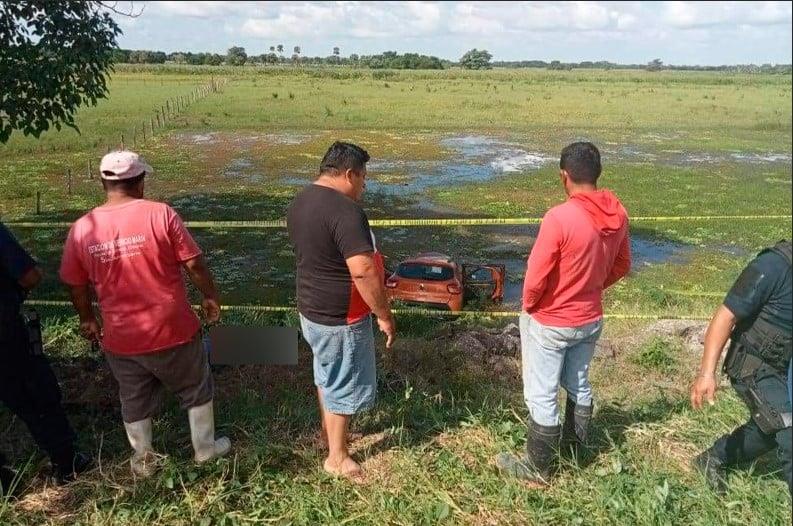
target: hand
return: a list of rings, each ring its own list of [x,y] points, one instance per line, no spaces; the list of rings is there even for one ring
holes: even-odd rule
[[[99,324],[96,319],[91,319],[89,320],[80,322],[79,329],[80,334],[85,338],[90,341],[99,342],[102,336],[102,330]]]
[[[718,388],[717,382],[713,373],[709,374],[700,374],[695,380],[691,388],[691,401],[693,409],[701,409],[705,400],[712,406],[715,402],[715,394]]]
[[[388,318],[378,318],[377,321],[380,331],[384,333],[387,338],[386,345],[386,349],[391,349],[396,335],[396,329],[395,322],[393,316],[389,315]]]
[[[205,320],[207,324],[213,324],[218,322],[220,318],[220,306],[218,300],[214,298],[205,297],[202,301],[202,308],[204,315]]]

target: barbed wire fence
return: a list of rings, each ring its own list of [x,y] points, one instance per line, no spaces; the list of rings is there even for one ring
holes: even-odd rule
[[[171,96],[153,107],[152,112],[148,118],[141,119],[140,124],[134,124],[131,129],[123,130],[118,132],[118,142],[111,142],[105,141],[102,154],[107,153],[116,149],[121,150],[129,148],[136,149],[140,146],[144,147],[148,144],[158,135],[177,117],[185,111],[193,104],[198,102],[213,94],[221,93],[228,82],[227,78],[216,79],[212,77],[208,83],[197,86],[188,93]],[[67,163],[64,167],[65,191],[67,196],[72,196],[76,182],[83,170],[83,166],[77,167]],[[95,174],[94,169],[99,167],[94,165],[95,153],[90,152],[85,165],[85,179],[92,180]],[[36,189],[34,207],[35,215],[42,215],[42,189]]]

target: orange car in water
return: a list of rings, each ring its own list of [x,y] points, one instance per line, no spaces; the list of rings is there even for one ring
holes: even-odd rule
[[[503,299],[505,272],[505,265],[495,264],[474,265],[466,264],[460,265],[448,256],[438,253],[423,253],[399,263],[396,269],[386,280],[386,289],[390,301],[398,300],[406,304],[443,309],[455,312],[463,310],[465,302],[475,297],[498,303]]]

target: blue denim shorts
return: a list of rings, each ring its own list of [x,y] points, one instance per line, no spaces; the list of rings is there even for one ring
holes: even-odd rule
[[[322,392],[324,409],[332,414],[351,415],[373,407],[376,397],[376,377],[374,339],[371,315],[352,325],[328,326],[310,321],[301,314],[300,320],[303,337],[311,348],[313,353],[313,368],[315,384]]]

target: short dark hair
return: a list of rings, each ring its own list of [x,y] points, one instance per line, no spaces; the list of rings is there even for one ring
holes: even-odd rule
[[[322,159],[320,166],[319,173],[322,174],[333,170],[343,172],[349,169],[358,172],[362,171],[365,167],[365,165],[370,159],[368,152],[362,148],[354,144],[345,142],[335,141],[330,147]]]
[[[590,142],[576,142],[567,146],[562,150],[560,160],[560,168],[567,171],[573,182],[580,184],[595,184],[601,173],[602,169],[600,153],[597,147]]]
[[[114,180],[102,179],[103,188],[106,190],[121,190],[127,192],[132,191],[138,184],[138,183],[144,179],[146,172],[144,172],[139,175],[128,179],[118,180]]]

